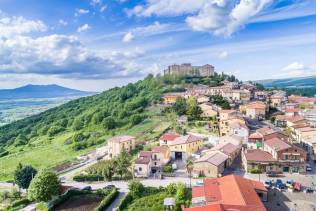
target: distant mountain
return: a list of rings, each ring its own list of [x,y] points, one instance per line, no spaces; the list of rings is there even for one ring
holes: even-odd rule
[[[0,90],[0,99],[16,99],[37,98],[48,98],[65,97],[82,96],[86,96],[96,94],[92,92],[88,92],[72,89],[60,86],[54,84],[52,85],[28,85],[21,87],[13,89],[6,89]]]
[[[309,76],[307,77],[288,78],[284,79],[272,79],[255,81],[262,84],[266,87],[269,88],[275,87],[284,88],[315,88],[316,86],[316,76]]]

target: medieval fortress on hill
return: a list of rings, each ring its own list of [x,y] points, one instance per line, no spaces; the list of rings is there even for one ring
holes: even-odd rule
[[[164,75],[168,75],[187,76],[195,76],[206,77],[213,76],[214,74],[214,66],[207,64],[206,64],[202,66],[193,66],[189,63],[185,63],[180,65],[176,64],[175,64],[168,66],[168,69],[164,70]]]

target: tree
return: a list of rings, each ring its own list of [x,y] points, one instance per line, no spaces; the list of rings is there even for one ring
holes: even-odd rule
[[[105,179],[109,181],[111,181],[113,176],[115,172],[115,168],[116,164],[113,160],[107,160],[106,162],[105,160],[103,172],[102,173]]]
[[[31,166],[30,165],[24,166],[20,163],[19,164],[16,169],[14,173],[14,180],[15,182],[19,187],[23,189],[27,189],[29,186],[32,180],[36,175],[37,174],[37,170]]]
[[[190,119],[197,119],[200,115],[202,113],[201,109],[198,105],[198,103],[196,99],[192,97],[191,96],[188,100],[187,105],[188,105],[187,110],[187,115],[188,115]]]
[[[116,127],[116,123],[114,119],[115,118],[109,117],[108,117],[103,120],[103,124],[104,128],[110,130],[110,129],[114,129]]]
[[[141,197],[142,194],[145,189],[143,185],[143,184],[138,181],[134,180],[133,180],[128,183],[128,188],[130,192],[130,194],[134,197],[132,198],[136,198]]]
[[[219,106],[223,109],[229,109],[231,108],[229,102],[220,95],[217,95],[210,97],[210,101],[214,104]]]
[[[76,118],[73,123],[72,127],[74,128],[72,129],[76,131],[82,129],[83,127],[83,120],[82,122],[81,118]]]
[[[190,188],[191,186],[191,176],[193,169],[194,165],[193,167],[193,162],[190,160],[189,159],[186,163],[186,168],[189,176],[190,182]]]
[[[124,175],[128,174],[128,168],[131,164],[130,159],[131,161],[130,156],[124,148],[123,149],[119,155],[115,160],[116,166],[115,170],[118,175],[120,175],[121,180],[122,179]]]
[[[175,199],[176,197],[176,202],[178,206],[185,203],[186,195],[186,188],[184,184],[183,183],[179,183],[177,186],[176,196]]]
[[[181,97],[179,97],[175,100],[177,101],[173,104],[172,108],[177,114],[178,115],[180,116],[185,114],[187,109],[187,104],[185,99]]]
[[[54,196],[60,195],[59,194],[60,188],[60,184],[58,178],[56,174],[48,170],[41,170],[35,177],[32,181],[29,187],[28,192],[28,197],[30,200],[41,201],[49,201]]]

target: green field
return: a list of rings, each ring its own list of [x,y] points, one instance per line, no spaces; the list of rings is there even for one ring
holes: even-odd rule
[[[66,132],[50,140],[42,138],[33,142],[31,146],[25,146],[18,148],[14,148],[15,153],[5,157],[0,158],[0,181],[12,180],[12,176],[15,169],[19,162],[23,164],[30,164],[39,169],[47,167],[50,168],[62,163],[69,161],[74,160],[76,156],[93,150],[99,146],[94,146],[81,151],[75,151],[68,145],[63,144],[67,139],[73,135],[73,132]],[[138,140],[142,141],[147,140],[151,140],[155,138],[159,135],[171,125],[162,118],[156,117],[158,118],[154,118],[146,120],[140,124],[133,127],[129,129],[120,129],[115,132],[115,135],[126,134],[136,136]],[[99,145],[104,145],[109,135],[105,135],[101,137],[104,138],[104,143]]]

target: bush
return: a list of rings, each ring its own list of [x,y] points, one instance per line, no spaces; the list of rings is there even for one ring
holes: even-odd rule
[[[48,170],[42,170],[42,171],[38,173],[32,181],[28,190],[28,197],[30,200],[41,201],[46,201],[50,200],[53,196],[55,196],[59,195],[60,187],[59,179],[58,178],[56,174]]]
[[[173,172],[172,165],[170,164],[166,165],[163,167],[163,172],[166,173],[172,173]]]
[[[87,175],[78,175],[73,177],[73,180],[77,182],[83,182],[87,181],[91,182],[96,181],[103,181],[104,179],[104,177],[100,175],[94,175],[91,174]]]
[[[10,210],[20,210],[20,208],[22,208],[28,205],[31,202],[28,199],[24,198],[22,199],[20,199],[13,202],[10,206],[5,209]]]
[[[105,197],[101,202],[98,207],[95,208],[94,211],[102,211],[107,209],[107,207],[111,205],[118,195],[119,193],[117,189],[115,188],[113,189],[112,189],[110,193],[106,196]]]
[[[66,201],[70,198],[74,196],[82,195],[86,194],[90,194],[90,191],[81,190],[71,189],[64,193],[66,194],[61,195],[55,199],[50,201],[46,206],[49,210],[53,210],[52,209],[60,204],[64,203]]]
[[[128,187],[133,198],[136,198],[141,196],[145,189],[145,188],[142,183],[138,182],[140,181],[133,180],[128,183]]]
[[[263,172],[259,169],[255,168],[251,169],[248,171],[253,174],[259,174]]]

